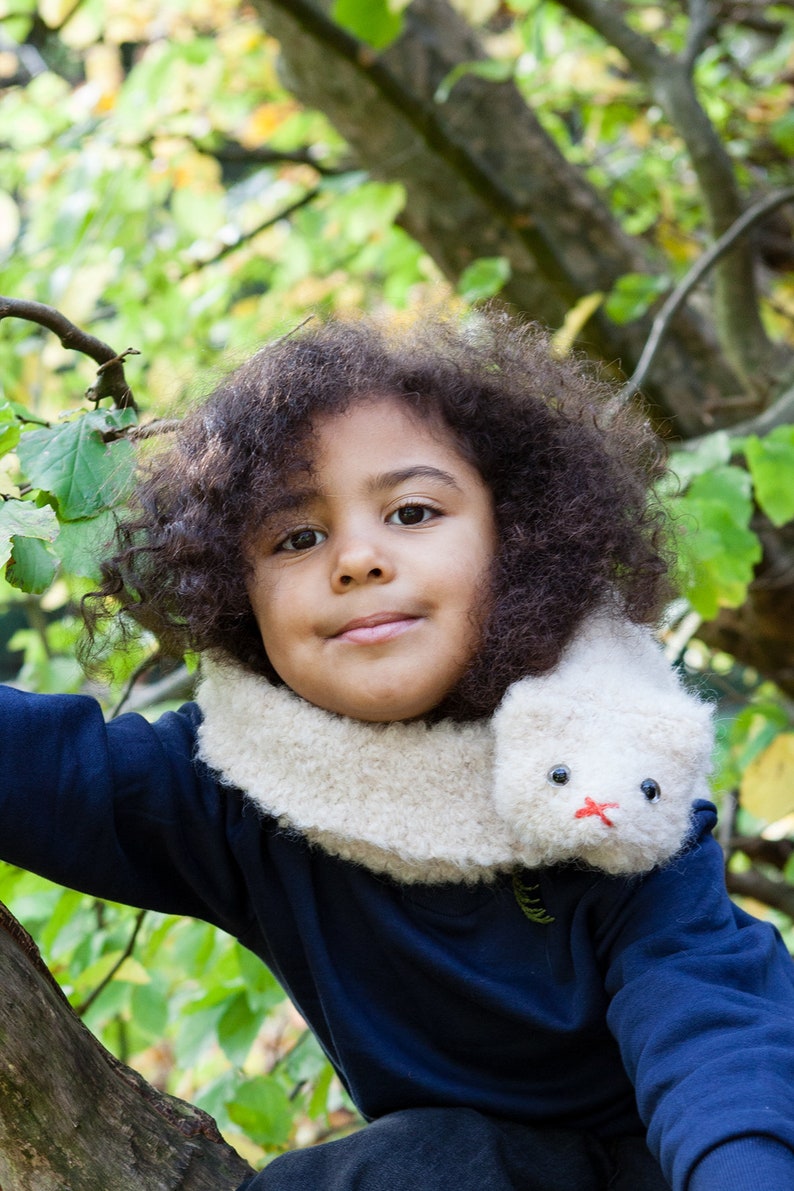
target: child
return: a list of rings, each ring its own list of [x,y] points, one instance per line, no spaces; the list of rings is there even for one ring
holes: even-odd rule
[[[98,896],[205,919],[228,931],[270,966],[314,1031],[369,1125],[347,1139],[280,1156],[248,1184],[248,1191],[658,1191],[756,1191],[794,1187],[794,982],[791,962],[774,931],[735,908],[726,897],[711,805],[701,800],[708,714],[669,677],[645,629],[666,594],[663,522],[647,493],[660,468],[650,434],[629,415],[604,414],[608,393],[577,363],[554,360],[545,337],[493,313],[462,324],[440,319],[388,339],[366,321],[309,328],[260,352],[187,419],[174,445],[153,461],[101,590],[166,639],[206,654],[198,701],[152,725],[131,714],[106,724],[91,699],[2,692],[0,837],[5,858]]]

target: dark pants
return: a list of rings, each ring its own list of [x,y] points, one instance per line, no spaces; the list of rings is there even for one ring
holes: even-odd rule
[[[344,1139],[281,1155],[238,1191],[669,1191],[669,1186],[642,1138],[626,1138],[607,1144],[587,1133],[539,1129],[489,1118],[473,1110],[458,1108],[418,1108],[392,1113]]]

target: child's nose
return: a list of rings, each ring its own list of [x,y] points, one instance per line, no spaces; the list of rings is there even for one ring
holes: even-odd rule
[[[393,576],[393,567],[384,553],[373,540],[363,537],[347,540],[339,550],[335,561],[332,584],[337,590],[344,590],[354,584],[358,585],[373,582],[388,582]]]

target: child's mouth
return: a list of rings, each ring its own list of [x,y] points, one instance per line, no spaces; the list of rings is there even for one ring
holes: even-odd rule
[[[413,616],[400,612],[385,612],[366,617],[352,620],[346,624],[333,636],[334,640],[360,644],[381,644],[401,635],[418,623],[419,617]]]

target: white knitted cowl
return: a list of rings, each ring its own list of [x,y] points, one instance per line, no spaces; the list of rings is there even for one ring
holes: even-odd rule
[[[401,881],[431,883],[488,880],[500,871],[575,861],[616,874],[643,873],[671,859],[681,848],[689,831],[693,799],[708,797],[707,776],[712,745],[711,708],[683,689],[649,630],[599,614],[574,638],[554,672],[514,683],[491,720],[463,724],[411,722],[372,725],[326,712],[229,661],[206,662],[197,698],[204,717],[199,733],[199,756],[227,784],[237,787],[261,810],[329,852]]]

